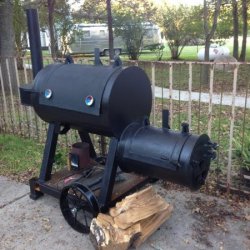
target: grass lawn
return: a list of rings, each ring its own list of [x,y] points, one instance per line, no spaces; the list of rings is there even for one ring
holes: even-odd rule
[[[199,50],[200,49],[204,47],[202,46],[185,46],[180,56],[179,60],[190,61],[196,61],[197,59],[197,54]],[[143,50],[140,55],[139,60],[153,61],[157,61],[157,54],[154,52],[147,50]],[[168,46],[166,44],[165,47],[161,61],[167,61],[171,60],[171,54]],[[127,55],[126,54],[122,54],[121,57],[122,60],[127,60],[129,59]]]
[[[34,140],[29,139],[21,138],[17,136],[4,134],[0,134],[0,175],[15,177],[16,175],[20,175],[19,178],[24,178],[27,174],[27,178],[31,178],[35,174],[37,174],[41,164],[42,156],[43,145]]]
[[[195,46],[197,45],[193,46],[185,46],[179,58],[179,60],[190,61],[196,61],[198,60],[197,55],[198,51],[202,48],[204,48],[204,45]],[[158,60],[155,52],[144,50],[141,54],[139,58],[139,60],[155,61]],[[162,61],[167,61],[171,60],[171,54],[168,46],[165,43],[165,48],[163,54]],[[233,46],[233,39],[231,38],[226,40],[225,45],[227,47],[230,49],[230,53],[232,56]],[[247,44],[246,59],[248,61],[250,61],[250,45],[249,43]],[[42,52],[44,57],[50,57],[50,55],[48,51],[44,51]],[[120,59],[127,60],[128,60],[128,56],[126,54],[122,54]],[[240,47],[242,38],[240,36],[239,39],[239,45]],[[28,51],[26,55],[30,57],[30,52]],[[87,55],[87,57],[93,57],[93,55]],[[239,53],[240,55],[241,48],[241,46],[239,49]],[[106,58],[108,57],[104,57],[102,58]]]
[[[197,56],[198,52],[200,49],[205,47],[204,45],[201,45],[197,46],[185,46],[180,55],[179,60],[190,61],[196,61],[198,60]],[[147,51],[143,51],[140,56],[139,60],[144,60],[153,61],[157,60],[157,55],[153,52]],[[165,43],[165,48],[163,54],[162,61],[167,61],[171,60],[171,54],[168,46]],[[231,38],[232,39],[227,39],[224,46],[228,47],[230,49],[230,53],[232,56],[233,46],[233,39]],[[248,42],[247,46],[246,57],[246,61],[250,61],[250,45]],[[240,36],[239,39],[239,54],[240,56],[241,48],[241,42],[242,38]],[[128,60],[128,56],[126,55],[122,55],[122,59]]]
[[[22,138],[18,136],[6,134],[0,134],[0,175],[7,176],[23,182],[27,182],[30,178],[34,176],[38,176],[40,170],[43,154],[44,144],[37,141],[38,140]],[[62,142],[59,142],[59,146],[56,152],[55,159],[55,163],[53,167],[54,171],[61,168],[66,166],[67,161],[66,157],[68,153],[67,151],[67,147],[63,146]]]
[[[198,45],[200,46],[185,46],[179,58],[179,61],[198,61],[197,54],[200,49],[205,47],[202,45]],[[144,50],[143,52],[142,50],[140,57],[139,56],[139,61],[157,61],[158,57],[156,53],[148,50]],[[161,61],[171,61],[171,55],[169,47],[165,43],[165,47]],[[77,58],[81,60],[83,58],[90,61],[91,65],[94,61],[93,57],[94,55],[92,54],[89,54],[85,55],[73,55],[73,58]],[[52,62],[51,56],[48,51],[43,51],[44,63],[44,65],[49,65],[47,64],[53,63]],[[230,49],[230,53],[232,56],[233,46],[233,40],[231,39],[227,39],[226,42],[225,46],[229,48]],[[250,44],[247,44],[246,61],[250,61]],[[123,54],[120,56],[123,61],[125,61],[129,60],[127,54]],[[104,57],[106,56],[100,58],[104,62],[108,60],[108,56]],[[30,52],[28,51],[26,55],[28,59],[30,56]],[[27,59],[27,64],[31,64],[31,60]],[[241,45],[241,37],[239,37],[239,45]],[[241,48],[239,48],[239,53],[240,55]],[[87,62],[81,61],[85,64]]]

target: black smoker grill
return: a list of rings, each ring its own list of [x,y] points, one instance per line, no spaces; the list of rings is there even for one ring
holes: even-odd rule
[[[22,104],[32,106],[40,117],[49,124],[46,144],[39,178],[34,178],[30,180],[31,199],[36,199],[45,192],[60,199],[60,204],[63,215],[71,226],[78,231],[85,233],[89,232],[89,222],[86,217],[90,219],[101,211],[105,211],[117,201],[139,186],[150,180],[165,179],[196,189],[200,188],[204,184],[209,168],[211,159],[215,158],[215,152],[216,144],[212,143],[207,135],[193,135],[189,133],[188,124],[182,123],[182,131],[176,132],[169,129],[168,122],[168,111],[163,111],[163,128],[156,128],[149,125],[149,116],[151,111],[152,97],[150,82],[144,71],[138,67],[128,67],[124,68],[116,62],[114,66],[98,66],[67,64],[56,64],[47,66],[38,73],[32,84],[25,85],[20,88]],[[86,148],[88,149],[90,158],[88,165],[78,169],[79,159],[78,155],[71,154],[70,162],[73,168],[52,174],[52,170],[57,142],[58,135],[67,133],[71,129],[76,129],[80,136],[86,155]],[[91,140],[90,133],[111,137],[107,156],[98,156]]]

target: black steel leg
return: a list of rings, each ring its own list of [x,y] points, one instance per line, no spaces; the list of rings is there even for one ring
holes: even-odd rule
[[[42,192],[37,190],[38,186],[37,182],[37,178],[32,178],[29,180],[30,190],[30,198],[34,200],[35,200],[42,196],[43,194]]]
[[[89,135],[90,134],[85,131],[78,131],[80,137],[83,143],[84,142],[85,142],[89,144],[90,150],[90,157],[94,159],[94,157],[95,159],[97,155],[96,154],[93,144]]]
[[[50,123],[49,126],[47,134],[47,138],[44,151],[42,164],[39,178],[39,182],[44,182],[50,180],[51,176],[52,167],[54,162],[54,159],[56,148],[58,137],[59,132],[60,134],[60,124],[58,124]]]
[[[104,171],[104,175],[102,181],[101,187],[100,194],[98,198],[100,209],[103,213],[107,209],[111,200],[116,174],[117,168],[117,164],[115,158],[118,142],[117,138],[112,138],[110,142],[109,149]]]

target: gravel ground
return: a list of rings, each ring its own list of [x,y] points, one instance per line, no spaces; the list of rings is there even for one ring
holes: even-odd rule
[[[178,250],[209,249],[224,249],[233,250],[237,249],[246,250],[250,249],[250,206],[249,201],[237,202],[230,200],[228,201],[210,196],[197,192],[192,192],[185,190],[176,190],[172,188],[168,190],[156,184],[155,187],[158,191],[166,200],[174,206],[174,210],[172,215],[138,250],[167,250],[174,249]],[[73,249],[90,250],[94,249],[89,239],[88,235],[82,235],[76,232],[68,226],[61,214],[58,202],[59,201],[47,195],[34,202],[29,197],[29,188],[27,185],[14,182],[0,176],[0,218],[1,222],[0,239],[0,249],[23,249],[27,250],[42,249]]]

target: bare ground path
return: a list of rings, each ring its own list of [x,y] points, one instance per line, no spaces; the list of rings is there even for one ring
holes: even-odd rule
[[[234,250],[237,249],[246,250],[250,249],[250,204],[246,200],[244,203],[231,201],[227,201],[197,192],[192,192],[185,190],[176,190],[172,188],[167,190],[157,183],[155,186],[159,193],[170,203],[174,205],[173,216],[152,236],[138,249],[143,250],[161,250],[222,249]],[[36,201],[29,199],[29,188],[27,185],[14,182],[0,176],[0,249],[23,249],[27,250],[42,249],[70,249],[93,250],[92,245],[87,235],[82,235],[76,232],[68,226],[61,214],[57,200],[47,195]]]
[[[222,94],[224,95],[213,93],[212,98],[212,103],[215,104],[219,104],[229,106],[233,105],[232,104],[232,95],[228,94]],[[191,100],[194,101],[199,101],[199,100],[204,103],[209,103],[210,101],[210,97],[209,93],[199,92],[191,92]],[[190,92],[181,90],[181,91],[177,90],[173,90],[172,93],[172,99],[174,100],[189,101],[189,93]],[[245,96],[237,96],[239,95],[235,96],[235,106],[244,108],[246,105],[246,108],[250,108],[250,100],[249,96],[246,100]],[[160,98],[168,99],[170,95],[170,90],[166,88],[156,87],[155,88],[155,97]]]

